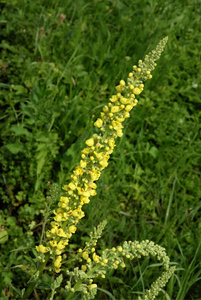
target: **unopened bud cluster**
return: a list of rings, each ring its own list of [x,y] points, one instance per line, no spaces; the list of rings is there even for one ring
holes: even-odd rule
[[[154,299],[165,285],[173,273],[175,268],[176,267],[169,268],[169,259],[165,252],[165,249],[155,244],[152,241],[146,240],[141,242],[136,241],[132,242],[133,241],[124,242],[122,246],[113,247],[113,248],[104,250],[101,255],[97,255],[95,248],[81,249],[78,250],[78,257],[80,257],[79,261],[82,263],[81,269],[76,268],[71,272],[67,271],[67,273],[71,278],[73,277],[75,281],[75,285],[72,287],[73,280],[69,280],[66,286],[66,290],[73,292],[80,292],[84,293],[86,299],[92,299],[96,296],[97,286],[93,281],[99,278],[105,278],[107,270],[121,268],[125,268],[128,261],[138,258],[139,259],[143,257],[149,257],[156,258],[162,265],[165,270],[159,278],[151,285],[150,289],[146,291],[146,294],[143,299],[149,300]],[[92,297],[91,290],[93,286],[93,295]],[[140,297],[137,299],[142,300]]]

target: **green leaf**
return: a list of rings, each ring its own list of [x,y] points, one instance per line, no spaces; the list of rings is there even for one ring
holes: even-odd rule
[[[63,276],[61,273],[54,281],[51,285],[51,288],[55,290],[56,288],[60,287],[61,284],[63,280]]]
[[[37,156],[37,176],[40,176],[41,172],[46,160],[47,155],[47,151],[41,151]]]
[[[149,154],[154,158],[156,158],[158,155],[159,150],[155,147],[154,146],[150,148],[152,149],[149,150]]]
[[[20,85],[15,85],[11,87],[16,91],[16,95],[22,94],[26,94],[27,92],[27,90],[24,86]]]
[[[20,125],[19,123],[19,125],[15,125],[11,126],[10,130],[15,133],[16,136],[23,135],[29,136],[30,134],[30,133],[27,129],[22,126],[24,125]]]
[[[0,244],[3,244],[7,242],[8,238],[8,232],[7,231],[3,229],[3,230],[0,231]]]
[[[6,147],[12,154],[18,154],[20,152],[24,152],[24,148],[22,144],[23,143],[9,143],[11,144],[7,144]]]

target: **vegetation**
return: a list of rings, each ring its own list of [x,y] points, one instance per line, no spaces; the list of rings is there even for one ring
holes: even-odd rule
[[[49,203],[56,207],[62,193],[61,187],[71,181],[72,171],[80,161],[80,154],[85,142],[92,134],[94,123],[111,96],[120,79],[125,79],[131,67],[157,44],[165,36],[169,37],[168,44],[150,81],[146,84],[138,104],[125,124],[124,135],[119,139],[107,167],[100,177],[96,197],[84,208],[85,216],[79,223],[69,245],[71,255],[88,241],[88,237],[93,228],[106,219],[108,223],[98,244],[100,249],[116,247],[126,240],[150,240],[165,248],[172,265],[178,266],[166,289],[159,294],[159,299],[199,299],[200,295],[201,211],[200,164],[201,160],[200,123],[200,90],[201,66],[199,49],[201,41],[200,18],[201,8],[199,2],[190,0],[110,1],[70,1],[40,1],[10,0],[1,2],[0,30],[1,40],[0,74],[1,128],[1,159],[2,171],[1,182],[0,241],[1,245],[0,268],[0,290],[2,299],[16,299],[37,273],[38,255],[35,246],[40,244],[42,229],[48,218]],[[128,262],[127,268],[108,271],[105,279],[99,279],[97,299],[135,299],[162,273],[153,260],[145,259]],[[36,299],[50,297],[57,275],[46,270],[40,279],[34,294]],[[54,297],[58,299],[66,298],[63,282]]]

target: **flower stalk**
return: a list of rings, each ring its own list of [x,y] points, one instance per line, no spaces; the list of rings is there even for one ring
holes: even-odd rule
[[[98,128],[98,133],[95,134],[85,142],[86,146],[81,153],[81,159],[79,165],[75,168],[71,177],[71,182],[63,187],[65,191],[65,195],[60,198],[57,209],[53,211],[54,215],[51,227],[46,233],[48,241],[45,247],[42,243],[35,247],[40,254],[48,253],[53,260],[54,269],[56,273],[60,273],[62,265],[62,255],[66,248],[72,235],[76,232],[79,220],[85,216],[83,209],[83,205],[89,203],[91,197],[96,195],[96,190],[97,186],[95,182],[100,178],[101,173],[108,165],[108,161],[115,147],[115,140],[123,135],[123,123],[125,119],[130,117],[131,110],[137,105],[138,101],[136,98],[143,90],[145,81],[152,78],[151,72],[155,69],[156,63],[164,49],[168,39],[166,36],[158,45],[155,50],[146,55],[144,61],[139,60],[138,65],[134,65],[131,72],[128,75],[127,81],[121,80],[116,87],[116,93],[110,97],[110,102],[104,106],[99,118],[94,122],[94,126]],[[165,258],[163,264],[166,271],[163,282],[170,277],[169,267],[167,258],[162,248],[158,248],[147,241],[143,241],[140,243],[125,242],[122,248],[120,245],[118,248],[106,249],[101,256],[96,254],[95,249],[97,238],[101,236],[105,223],[99,229],[100,234],[96,233],[96,237],[95,242],[91,236],[91,244],[86,245],[85,249],[78,249],[78,255],[84,263],[81,270],[76,269],[72,272],[67,271],[67,274],[74,276],[76,280],[74,287],[68,284],[66,288],[69,292],[68,299],[70,299],[74,292],[78,290],[88,292],[82,282],[87,281],[90,297],[85,299],[90,299],[94,297],[97,289],[96,284],[92,284],[94,276],[101,275],[104,279],[106,270],[111,268],[116,269],[118,266],[125,267],[124,258],[131,258],[152,255],[152,250],[157,248],[156,255],[163,260]]]

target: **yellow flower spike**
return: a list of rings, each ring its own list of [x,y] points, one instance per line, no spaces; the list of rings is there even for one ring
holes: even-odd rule
[[[115,138],[123,136],[122,127],[123,121],[130,116],[130,112],[137,103],[135,99],[135,95],[139,95],[143,90],[144,86],[143,82],[152,77],[151,72],[156,66],[155,62],[159,57],[167,41],[167,37],[157,46],[156,51],[152,51],[149,55],[145,56],[144,62],[138,60],[139,66],[133,65],[133,71],[128,74],[127,81],[121,80],[116,88],[116,95],[112,95],[108,104],[104,106],[103,111],[93,124],[99,129],[99,133],[94,135],[85,142],[88,147],[82,150],[80,164],[76,167],[71,176],[71,182],[63,187],[67,193],[67,197],[61,197],[58,205],[60,208],[55,211],[54,222],[51,222],[51,228],[46,235],[49,239],[48,248],[41,245],[37,246],[37,251],[43,253],[49,250],[54,258],[55,252],[58,256],[54,263],[54,268],[57,273],[60,273],[61,261],[61,253],[64,249],[72,235],[76,230],[76,225],[83,216],[82,206],[90,201],[90,196],[96,195],[96,186],[93,185],[95,181],[99,179],[102,170],[107,167],[109,158],[115,146]],[[116,249],[112,248],[114,259],[117,259],[120,254],[130,259],[134,258],[125,249],[124,252],[120,246]],[[103,265],[107,263],[107,259],[102,260],[95,252],[93,248],[90,251],[94,261]],[[87,268],[92,264],[88,252],[84,251],[80,256],[88,262]],[[112,264],[116,269],[121,263],[121,267],[125,267],[125,264],[118,260],[115,260]],[[147,252],[140,249],[137,244],[138,254],[147,255]],[[86,267],[84,264],[81,270],[86,271]]]

